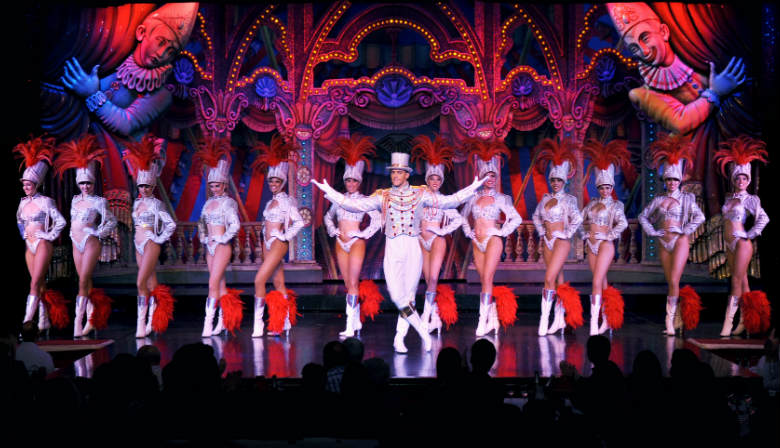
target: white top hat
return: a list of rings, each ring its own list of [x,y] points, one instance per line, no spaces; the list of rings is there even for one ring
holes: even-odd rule
[[[387,170],[394,170],[396,169],[405,171],[409,173],[413,171],[409,164],[410,156],[408,153],[393,152],[391,155],[391,164],[387,166]]]

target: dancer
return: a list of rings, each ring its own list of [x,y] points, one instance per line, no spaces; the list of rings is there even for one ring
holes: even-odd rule
[[[512,198],[496,191],[500,173],[501,155],[509,155],[509,151],[503,142],[485,142],[474,140],[467,144],[478,177],[486,181],[477,194],[468,201],[463,209],[463,231],[472,241],[474,264],[480,276],[481,288],[478,323],[475,336],[483,336],[492,331],[497,332],[499,327],[499,315],[504,315],[497,308],[494,296],[493,278],[503,251],[502,238],[510,236],[523,221],[515,209]],[[502,212],[507,220],[499,229],[498,222]],[[473,218],[474,228],[470,225],[469,218]],[[499,304],[503,304],[503,295],[499,298]]]
[[[229,138],[220,138],[207,136],[199,142],[199,148],[195,155],[207,168],[207,185],[210,196],[204,204],[198,224],[199,241],[206,248],[206,259],[209,272],[208,296],[206,300],[204,325],[201,337],[208,337],[218,335],[226,329],[233,332],[240,326],[242,311],[242,304],[238,295],[240,291],[226,288],[225,271],[231,258],[232,251],[231,242],[240,228],[237,202],[226,194],[229,180],[231,161],[230,154],[232,150]],[[217,324],[213,326],[214,315],[218,313]]]
[[[683,136],[667,136],[656,141],[649,148],[653,156],[653,167],[663,169],[662,177],[666,188],[666,193],[655,197],[639,215],[638,220],[646,234],[652,238],[657,238],[660,245],[659,253],[668,287],[665,326],[665,335],[674,336],[676,328],[680,327],[679,319],[683,316],[677,313],[681,292],[679,284],[689,253],[691,235],[706,219],[698,206],[695,197],[692,193],[683,193],[680,189],[685,167],[682,162],[687,161],[687,170],[692,166],[692,154],[690,142]],[[691,287],[686,287],[682,294],[686,299],[697,300]],[[658,229],[652,224],[651,219],[658,224]]]
[[[381,227],[381,214],[375,210],[368,212],[370,219],[368,227],[361,231],[360,226],[365,214],[364,212],[354,213],[341,208],[333,203],[323,219],[329,236],[336,238],[335,252],[338,264],[347,289],[346,300],[346,329],[338,334],[343,337],[351,337],[362,329],[359,279],[365,254],[366,240],[373,236]],[[337,141],[336,150],[346,163],[343,178],[347,191],[345,196],[358,199],[365,198],[359,191],[363,172],[369,157],[374,155],[373,139],[355,134],[348,138],[342,138]]]
[[[454,324],[457,319],[457,309],[452,288],[447,285],[438,285],[438,278],[446,251],[446,236],[458,228],[462,222],[462,218],[456,209],[442,209],[435,206],[423,208],[419,241],[423,258],[423,274],[426,284],[425,301],[421,319],[428,327],[429,332],[437,331],[440,335],[442,324],[442,314],[447,327]],[[444,180],[445,167],[452,169],[451,159],[455,152],[440,135],[436,135],[433,142],[429,137],[422,135],[413,140],[412,160],[426,160],[425,180],[429,191],[438,199],[444,196],[439,192]]]
[[[565,181],[575,175],[573,167],[575,158],[569,143],[558,143],[551,139],[543,139],[535,149],[536,169],[543,173],[549,160],[549,172],[548,177],[552,194],[545,193],[532,216],[535,227],[542,243],[543,257],[546,267],[543,293],[541,303],[542,312],[538,330],[539,336],[554,333],[559,330],[563,331],[567,323],[573,326],[581,325],[581,304],[575,290],[563,282],[563,267],[571,246],[570,240],[582,222],[576,198],[564,192]],[[549,317],[556,294],[558,299],[555,303],[555,310],[553,323],[548,329]]]
[[[81,194],[74,196],[71,205],[71,221],[70,236],[73,246],[73,259],[79,277],[78,294],[76,301],[76,315],[74,321],[74,337],[86,336],[94,329],[106,328],[111,300],[101,289],[93,289],[92,274],[102,250],[101,239],[106,238],[118,223],[108,206],[108,201],[104,198],[93,194],[96,180],[96,169],[105,156],[105,149],[99,148],[95,135],[84,134],[79,140],[64,143],[58,147],[55,168],[61,179],[67,169],[76,168],[76,178]],[[87,316],[87,322],[82,328],[82,323],[85,311]],[[101,215],[97,224],[98,215]]]
[[[769,322],[769,305],[765,294],[760,291],[750,291],[747,272],[754,248],[751,240],[759,236],[770,220],[761,206],[759,196],[748,194],[747,189],[751,182],[751,161],[755,160],[766,163],[768,155],[765,142],[743,135],[721,143],[720,148],[715,155],[715,161],[720,164],[722,174],[730,181],[733,191],[726,199],[721,211],[723,216],[724,236],[726,247],[727,261],[731,274],[731,287],[723,326],[720,335],[724,337],[741,334],[745,329],[745,312],[755,307],[760,313],[765,314],[765,322]],[[745,225],[748,214],[753,215],[754,223],[750,230],[746,231]],[[738,308],[741,312],[739,323],[732,333],[733,320]],[[751,334],[767,330],[760,326],[748,329]],[[728,175],[725,168],[731,163]],[[748,322],[757,320],[748,318]],[[761,323],[760,316],[757,322]]]
[[[23,323],[32,320],[38,312],[38,330],[48,329],[50,325],[49,314],[52,316],[51,323],[60,328],[67,325],[67,309],[60,293],[46,289],[46,277],[53,252],[53,241],[58,238],[66,223],[52,199],[38,193],[38,189],[43,181],[48,169],[47,163],[51,163],[55,139],[38,137],[15,146],[13,151],[23,158],[24,173],[20,179],[25,195],[20,201],[16,216],[18,225],[26,244],[25,259],[31,279]]]
[[[160,253],[162,244],[169,240],[176,228],[176,224],[161,201],[154,197],[154,189],[158,175],[164,162],[156,148],[156,138],[150,133],[137,142],[133,141],[127,142],[127,151],[124,156],[136,183],[140,195],[134,202],[132,215],[135,228],[134,243],[136,251],[136,261],[138,266],[137,285],[137,325],[136,338],[146,338],[153,330],[158,333],[165,331],[173,313],[173,299],[168,286],[158,284],[155,270]]]
[[[471,185],[452,195],[439,197],[434,195],[425,187],[414,187],[409,185],[408,179],[412,170],[409,166],[409,153],[392,153],[389,167],[392,187],[388,189],[378,190],[368,198],[349,198],[333,189],[324,179],[322,183],[311,181],[324,192],[326,198],[351,212],[367,212],[373,210],[381,210],[385,224],[386,242],[384,260],[384,273],[391,299],[399,310],[399,315],[394,342],[394,350],[400,354],[408,351],[404,343],[404,339],[410,323],[420,335],[425,350],[430,351],[432,347],[432,340],[428,333],[427,328],[415,310],[415,295],[422,270],[422,255],[418,241],[421,217],[424,207],[436,206],[443,209],[454,208],[472,196],[487,178],[480,180],[475,179]]]
[[[608,329],[614,329],[622,326],[623,312],[623,299],[618,289],[608,286],[607,275],[615,253],[614,241],[618,239],[628,224],[625,216],[623,203],[612,198],[615,181],[614,177],[616,164],[624,173],[632,169],[626,140],[614,140],[605,145],[595,140],[590,140],[583,147],[583,153],[592,160],[590,166],[595,172],[595,182],[599,195],[591,200],[582,211],[583,220],[582,238],[586,244],[587,258],[593,277],[590,299],[590,335],[602,334]],[[598,321],[600,313],[603,319],[600,327]]]
[[[289,243],[305,225],[298,209],[296,201],[283,191],[286,184],[289,167],[288,162],[296,162],[298,155],[296,148],[283,140],[279,133],[272,137],[270,146],[259,142],[255,149],[260,153],[252,166],[253,170],[268,169],[267,180],[273,198],[267,202],[263,214],[263,261],[255,276],[254,321],[252,337],[262,337],[264,328],[263,317],[266,300],[269,306],[269,335],[279,335],[282,331],[289,333],[291,326],[295,324],[297,306],[294,292],[286,289],[284,280],[283,259],[289,248]],[[266,297],[266,284],[272,276],[275,290]]]

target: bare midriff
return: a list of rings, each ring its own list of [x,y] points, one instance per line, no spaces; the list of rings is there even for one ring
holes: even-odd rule
[[[220,236],[224,234],[227,228],[223,225],[213,224],[207,224],[207,230],[210,237]],[[217,212],[215,211],[219,208],[219,204],[215,202],[210,204],[207,210],[210,213]]]
[[[731,244],[735,238],[732,233],[739,232],[744,232],[745,230],[743,223],[737,220],[733,221],[724,218],[724,238],[727,244]],[[727,204],[729,211],[732,207],[740,204],[738,200],[730,200]]]
[[[474,219],[474,234],[479,241],[484,241],[484,239],[488,237],[488,230],[497,228],[497,224],[496,220],[478,217]],[[495,203],[495,199],[490,196],[482,196],[477,199],[476,205],[483,209],[489,207]]]
[[[347,242],[352,238],[348,235],[352,232],[360,232],[360,222],[350,220],[342,219],[338,225],[340,233],[339,237],[342,242]]]
[[[428,240],[437,235],[433,233],[428,229],[440,229],[441,225],[440,221],[429,221],[423,219],[421,222],[421,234],[424,239]]]
[[[31,244],[35,244],[39,238],[35,234],[40,231],[43,232],[44,230],[43,224],[39,222],[28,222],[24,230],[25,230],[26,238]],[[24,207],[22,212],[23,216],[34,216],[40,213],[41,209],[32,201]]]
[[[589,229],[590,237],[589,239],[591,244],[595,245],[599,240],[595,238],[595,235],[599,233],[603,234],[607,234],[610,230],[609,226],[603,225],[599,225],[592,222],[589,225]],[[603,204],[599,203],[592,208],[592,212],[596,213],[600,213],[606,208]]]
[[[71,233],[74,239],[78,241],[82,240],[86,234],[84,230],[89,229],[95,230],[94,223],[86,222],[79,221],[71,221]],[[90,207],[90,203],[86,200],[76,204],[76,209],[82,212]]]

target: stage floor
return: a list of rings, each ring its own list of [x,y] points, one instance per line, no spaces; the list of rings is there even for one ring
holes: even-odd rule
[[[97,366],[120,353],[135,353],[142,345],[151,344],[160,349],[163,367],[180,346],[201,341],[212,346],[218,359],[224,358],[227,365],[226,372],[241,371],[244,377],[260,376],[286,378],[298,378],[305,364],[311,362],[322,363],[322,348],[327,342],[338,339],[338,332],[343,329],[344,320],[341,314],[324,312],[309,312],[302,316],[287,338],[277,337],[250,338],[249,316],[245,316],[244,325],[236,336],[201,338],[202,320],[195,315],[178,317],[166,333],[146,339],[135,339],[135,326],[114,322],[109,329],[99,332],[99,339],[112,339],[114,343],[75,362],[72,367],[65,367],[65,374],[90,377]],[[499,377],[533,377],[536,371],[543,377],[559,375],[559,361],[566,360],[575,365],[582,374],[589,375],[590,365],[587,361],[585,347],[588,336],[587,325],[565,335],[537,336],[538,313],[521,313],[516,325],[488,339],[497,346],[497,360],[490,374]],[[442,347],[455,347],[466,357],[475,340],[476,312],[462,312],[458,323],[439,337],[434,336],[434,349],[429,353],[423,352],[418,334],[411,328],[406,339],[409,354],[395,354],[392,345],[397,314],[381,313],[375,321],[366,323],[360,337],[365,345],[365,359],[376,357],[384,359],[390,366],[392,376],[398,378],[415,378],[434,377],[436,356]],[[688,347],[713,368],[716,376],[755,376],[748,369],[691,343],[690,338],[717,338],[721,323],[704,321],[696,330],[686,333],[685,338],[668,337],[662,334],[662,325],[654,315],[652,320],[638,314],[626,313],[624,327],[612,334],[612,359],[626,375],[631,372],[633,360],[641,350],[650,350],[658,356],[666,376],[674,348]]]

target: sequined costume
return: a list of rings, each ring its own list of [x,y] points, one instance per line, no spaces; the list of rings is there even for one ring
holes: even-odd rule
[[[285,242],[289,242],[304,227],[304,222],[299,212],[295,200],[282,191],[272,196],[272,200],[267,203],[263,213],[264,223],[282,223],[284,232],[272,231],[270,238],[266,238],[265,243],[266,249],[270,249],[274,240],[279,240]],[[275,200],[277,206],[271,207]]]
[[[734,238],[727,246],[732,253],[736,248],[737,242],[741,239],[753,240],[760,235],[764,228],[769,222],[769,217],[761,206],[759,197],[746,193],[734,193],[726,197],[726,202],[722,208],[722,214],[725,219],[734,222],[738,222],[743,225],[746,223],[748,214],[754,216],[754,223],[750,230],[733,234]],[[729,204],[734,200],[740,201],[732,205]]]
[[[21,199],[17,211],[17,223],[27,246],[31,253],[35,254],[39,243],[42,239],[50,242],[58,238],[66,223],[65,219],[58,210],[54,201],[50,198],[37,193],[31,197],[25,197]],[[24,212],[25,207],[30,204],[37,205],[38,211],[31,215],[26,215]],[[34,226],[37,230],[31,234],[28,233],[28,226]],[[44,229],[38,230],[39,226]]]
[[[545,193],[542,199],[536,208],[532,216],[535,228],[549,250],[552,250],[556,239],[570,240],[579,227],[583,220],[578,208],[576,198],[572,195],[560,191],[557,193]],[[551,223],[564,222],[564,229],[552,232],[550,239],[547,238],[544,222]],[[551,200],[556,200],[556,203],[546,207]]]
[[[75,247],[79,252],[84,253],[88,239],[91,236],[101,239],[106,238],[109,234],[116,226],[117,222],[115,217],[108,206],[108,201],[103,197],[92,195],[86,196],[78,195],[73,198],[71,206],[71,223],[81,223],[84,227],[75,231],[78,233],[83,232],[82,236],[74,236],[74,226],[72,224],[69,235]],[[83,202],[87,202],[87,207],[80,207],[77,205]],[[98,222],[98,215],[100,218]]]
[[[137,251],[142,255],[147,242],[151,241],[159,245],[163,244],[169,240],[176,228],[176,223],[164,208],[163,204],[159,199],[152,197],[146,198],[139,198],[134,202],[132,216],[136,233],[142,233],[144,236],[140,242],[137,238],[134,242]]]
[[[478,249],[484,254],[487,249],[487,245],[491,236],[497,236],[501,238],[505,238],[514,232],[522,223],[522,219],[515,208],[511,197],[493,190],[487,190],[483,188],[473,197],[467,202],[463,209],[462,214],[463,221],[462,226],[464,233],[475,242]],[[476,238],[469,222],[470,215],[474,220],[483,219],[495,221],[499,220],[501,213],[506,216],[506,220],[502,226],[494,231],[481,241]],[[477,205],[477,201],[481,198],[486,196],[490,196],[495,199],[491,204],[484,206]]]
[[[705,216],[696,203],[695,195],[691,193],[684,193],[678,189],[672,193],[658,196],[652,200],[639,215],[638,220],[647,235],[658,239],[664,249],[670,252],[674,250],[677,239],[682,235],[691,235],[705,220]],[[679,223],[668,228],[656,230],[655,224],[663,224],[667,219]],[[672,233],[673,237],[669,241],[662,238],[667,233]],[[674,200],[670,205],[665,206],[665,201],[670,198]]]
[[[240,221],[238,215],[238,207],[235,200],[226,195],[210,197],[203,206],[200,219],[198,223],[198,233],[200,242],[205,245],[210,255],[214,256],[218,244],[230,244],[230,242],[236,235],[240,227]],[[220,235],[208,235],[208,226],[224,226],[225,232]]]
[[[426,207],[423,211],[423,221],[431,223],[434,227],[438,227],[435,233],[430,239],[426,240],[422,234],[418,237],[420,242],[426,250],[430,251],[433,243],[437,236],[444,236],[450,234],[462,225],[463,219],[460,213],[455,209],[442,209],[438,207]],[[439,192],[432,193],[438,197],[445,196]],[[430,226],[427,230],[431,230]]]
[[[369,239],[382,227],[380,212],[373,210],[368,212],[370,220],[367,228],[361,231],[354,233],[346,243],[338,235],[338,223],[343,220],[361,223],[366,213],[362,212],[351,212],[333,203],[329,209],[323,220],[329,236],[336,238],[336,241],[345,252],[349,253],[352,246],[358,239]],[[347,198],[362,199],[367,197],[358,192],[353,193],[344,193]]]
[[[591,253],[597,255],[601,241],[613,241],[619,238],[628,225],[624,212],[624,204],[609,197],[605,198],[595,198],[590,201],[582,211],[581,216],[583,216],[583,225],[581,228],[581,235]],[[605,226],[611,229],[606,233],[585,231],[585,227],[590,225]],[[595,244],[591,242],[591,238],[597,240]]]

